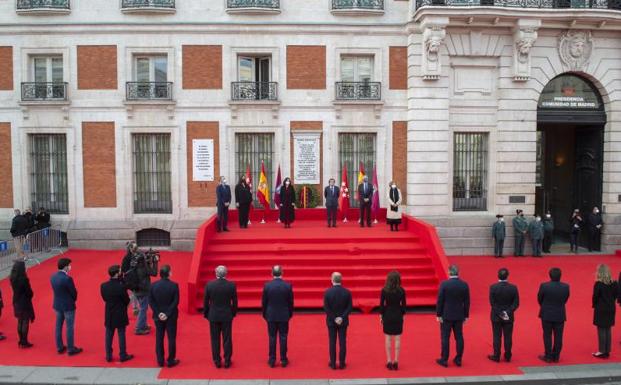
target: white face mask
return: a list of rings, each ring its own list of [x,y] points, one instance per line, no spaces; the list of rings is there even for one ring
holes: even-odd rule
[[[289,186],[290,184],[290,182],[288,181],[284,183],[286,184],[285,185]]]
[[[504,218],[498,218],[499,223],[500,222],[503,222],[504,220]]]
[[[551,214],[546,214],[546,218],[551,218]]]
[[[225,179],[223,179],[222,182],[223,185],[226,185],[227,184],[227,180]]]
[[[540,221],[542,219],[540,217],[536,217],[535,219],[536,221]]]
[[[396,184],[391,185],[392,188],[396,188],[397,187]]]
[[[595,210],[594,211],[595,214],[599,213],[599,210],[597,209]]]

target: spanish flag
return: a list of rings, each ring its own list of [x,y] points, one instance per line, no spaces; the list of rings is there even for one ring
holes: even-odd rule
[[[354,187],[358,188],[359,185],[363,183],[363,179],[365,175],[364,165],[362,161],[360,161],[359,164],[359,171],[357,179],[357,186]],[[354,199],[357,200],[358,200],[358,194],[355,194]]]
[[[264,164],[262,160],[261,173],[259,178],[259,182],[257,190],[257,196],[260,202],[265,209],[269,209],[270,205],[270,197],[269,188],[265,171]]]

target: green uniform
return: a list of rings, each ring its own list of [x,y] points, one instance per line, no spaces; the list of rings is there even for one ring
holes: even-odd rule
[[[506,226],[504,221],[496,221],[493,225],[492,230],[492,234],[494,241],[494,253],[495,257],[502,257],[503,250],[504,246],[504,241],[506,233]]]
[[[533,256],[537,257],[541,257],[542,248],[542,244],[544,236],[544,226],[541,220],[535,220],[530,221],[529,228],[529,233],[531,237],[533,253]]]
[[[522,216],[518,216],[514,217],[512,221],[514,230],[515,241],[514,248],[514,252],[515,256],[523,256],[524,254],[525,235],[528,229],[528,223],[526,219]]]

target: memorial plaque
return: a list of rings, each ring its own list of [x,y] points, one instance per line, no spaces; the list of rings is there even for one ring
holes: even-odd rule
[[[320,184],[320,133],[294,133],[293,137],[294,155],[294,180],[296,184]]]
[[[193,181],[203,182],[214,181],[214,139],[193,139],[192,143],[193,147]]]

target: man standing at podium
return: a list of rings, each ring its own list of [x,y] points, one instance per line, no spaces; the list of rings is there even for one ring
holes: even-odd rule
[[[335,178],[330,178],[329,182],[329,186],[326,187],[324,191],[325,205],[326,205],[327,213],[328,227],[336,227],[336,215],[338,207],[338,202],[340,194],[340,190],[339,187],[335,186]]]

